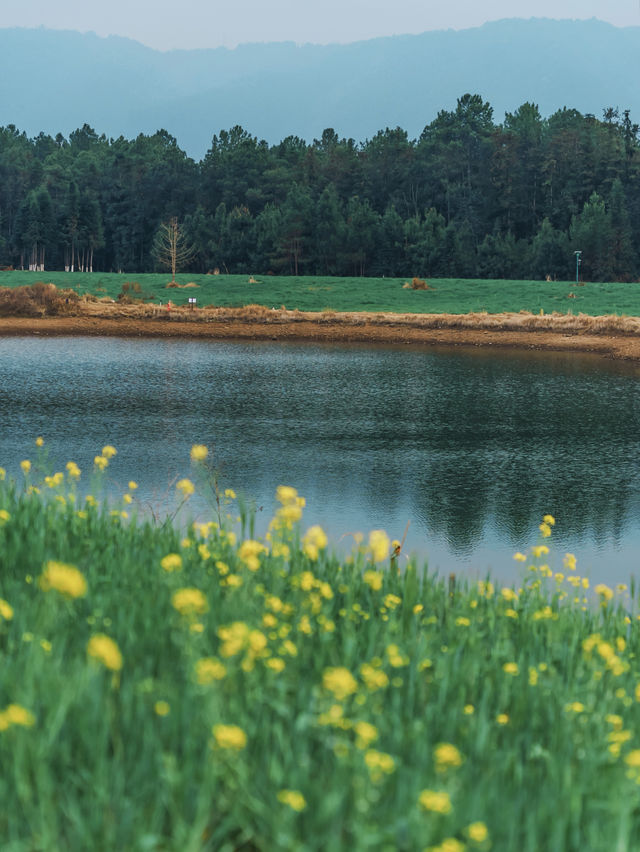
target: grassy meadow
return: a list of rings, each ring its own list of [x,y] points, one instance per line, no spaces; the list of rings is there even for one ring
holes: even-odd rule
[[[582,313],[595,316],[610,314],[640,316],[640,283],[589,283],[578,286],[573,282],[500,280],[431,279],[428,290],[403,289],[403,285],[412,279],[305,277],[230,275],[177,275],[178,288],[166,286],[171,277],[166,274],[68,273],[40,273],[12,271],[0,273],[0,288],[34,284],[39,281],[50,282],[61,288],[73,288],[77,293],[116,299],[123,290],[131,297],[164,304],[169,300],[176,305],[188,304],[188,299],[195,296],[198,306],[240,307],[251,304],[308,311],[388,311],[406,313],[457,313],[481,312],[496,313],[526,311],[534,313]]]
[[[136,482],[109,505],[100,498],[114,448],[104,447],[91,471],[81,473],[72,461],[59,473],[47,469],[46,446],[37,446],[15,482],[0,469],[0,842],[3,852],[261,850],[428,850],[432,852],[582,850],[623,852],[640,848],[640,641],[634,588],[590,587],[572,554],[553,554],[554,517],[546,516],[531,536],[538,544],[516,555],[522,580],[513,588],[441,577],[391,554],[398,545],[379,530],[355,537],[349,557],[332,555],[324,531],[304,524],[304,501],[292,487],[279,487],[275,515],[265,540],[254,540],[251,517],[232,491],[217,491],[203,447],[195,446],[176,490],[176,507],[187,513],[193,488],[211,497],[211,521],[199,524],[153,523],[137,511]]]

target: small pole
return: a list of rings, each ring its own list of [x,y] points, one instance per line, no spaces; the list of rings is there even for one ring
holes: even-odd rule
[[[577,249],[574,253],[576,257],[576,284],[580,283],[579,282],[579,267],[581,263],[581,257],[582,251],[578,250]]]

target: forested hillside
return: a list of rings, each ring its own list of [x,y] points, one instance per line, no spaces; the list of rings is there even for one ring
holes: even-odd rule
[[[68,135],[28,137],[13,125],[0,128],[0,266],[48,270],[75,269],[140,272],[155,270],[154,239],[162,223],[175,216],[194,253],[188,270],[256,273],[441,277],[572,278],[575,274],[575,250],[582,251],[581,275],[586,280],[636,280],[640,275],[640,152],[637,126],[628,113],[609,107],[598,118],[565,108],[544,119],[536,105],[525,103],[496,124],[491,105],[480,96],[464,94],[452,109],[443,109],[415,140],[400,128],[382,130],[364,143],[342,138],[329,128],[310,144],[292,135],[272,146],[238,126],[218,132],[201,162],[190,159],[166,130],[132,139],[108,139],[86,125]]]

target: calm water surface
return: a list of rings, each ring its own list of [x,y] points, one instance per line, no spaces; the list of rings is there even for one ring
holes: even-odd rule
[[[638,566],[640,547],[640,371],[635,367],[580,355],[382,347],[66,338],[0,338],[0,463],[18,476],[18,460],[34,456],[34,437],[44,435],[54,470],[73,458],[88,473],[94,456],[107,441],[119,449],[109,471],[115,491],[131,478],[138,480],[140,500],[165,512],[171,507],[175,476],[189,475],[189,449],[194,442],[213,446],[223,483],[256,501],[259,528],[264,529],[274,508],[274,490],[280,483],[292,484],[308,499],[304,523],[322,523],[337,547],[346,547],[345,533],[381,528],[399,539],[410,520],[407,549],[427,560],[431,569],[510,578],[518,576],[511,554],[536,542],[537,525],[545,511],[557,516],[554,550],[559,568],[565,549],[577,553],[579,570],[598,580],[625,582]],[[206,506],[194,503],[194,511],[205,518]]]

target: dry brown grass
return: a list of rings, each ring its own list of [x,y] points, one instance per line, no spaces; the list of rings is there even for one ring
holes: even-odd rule
[[[79,301],[78,295],[72,290],[60,290],[50,283],[38,282],[32,285],[27,285],[14,288],[0,287],[0,316],[13,316],[36,317],[69,315],[73,314]]]

